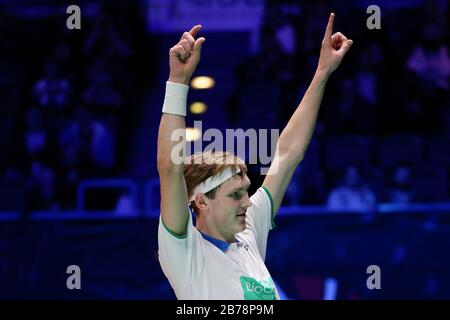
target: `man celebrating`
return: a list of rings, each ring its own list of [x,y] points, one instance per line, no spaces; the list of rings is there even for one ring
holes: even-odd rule
[[[199,62],[204,38],[195,38],[202,27],[198,25],[183,34],[180,41],[169,51],[170,75],[166,85],[166,93],[159,130],[157,162],[161,188],[161,212],[158,235],[160,265],[179,299],[280,299],[276,287],[264,263],[268,233],[275,226],[274,219],[295,169],[303,158],[312,136],[326,84],[331,74],[339,65],[353,43],[339,32],[332,34],[335,15],[331,13],[322,44],[317,69],[308,90],[280,136],[273,162],[261,187],[250,198],[247,191],[251,183],[246,174],[247,168],[244,162],[236,156],[227,152],[207,152],[195,154],[184,160],[185,148],[178,153],[173,150],[181,142],[170,139],[174,130],[185,130],[186,102],[189,82]],[[195,214],[196,226],[192,221],[192,210]]]

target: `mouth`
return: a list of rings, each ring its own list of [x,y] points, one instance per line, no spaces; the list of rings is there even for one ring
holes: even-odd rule
[[[238,217],[245,217],[246,216],[246,212],[244,212],[240,214],[235,215]]]

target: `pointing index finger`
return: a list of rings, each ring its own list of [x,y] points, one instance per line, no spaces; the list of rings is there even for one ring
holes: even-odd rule
[[[326,29],[325,35],[324,37],[324,41],[329,41],[331,38],[333,31],[335,15],[334,13],[331,13],[329,19]]]
[[[189,32],[194,38],[198,32],[202,27],[202,25],[195,25]]]

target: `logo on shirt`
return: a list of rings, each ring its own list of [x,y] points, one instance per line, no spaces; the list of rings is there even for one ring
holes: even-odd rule
[[[268,280],[264,280],[259,282],[253,278],[249,277],[241,276],[240,279],[244,294],[244,300],[276,300],[275,293],[275,285],[272,279],[268,277]]]
[[[249,250],[249,246],[246,242],[242,241],[240,241],[239,244],[241,246],[247,251]]]

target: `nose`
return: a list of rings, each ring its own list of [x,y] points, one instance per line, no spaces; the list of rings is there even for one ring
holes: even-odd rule
[[[252,201],[251,203],[249,196],[248,198],[248,194],[245,199],[247,200],[244,202],[243,208],[247,209],[252,206]]]

